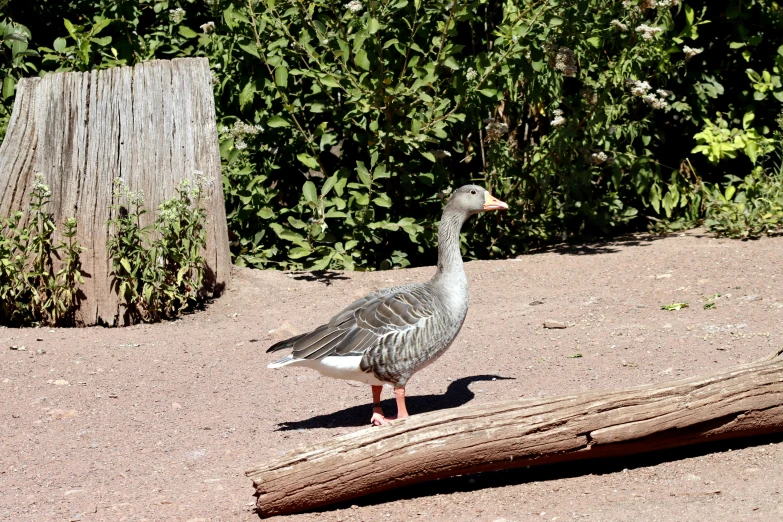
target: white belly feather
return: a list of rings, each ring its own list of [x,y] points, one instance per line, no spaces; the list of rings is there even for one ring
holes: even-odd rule
[[[291,357],[290,361],[284,359],[270,365],[270,367],[290,366],[301,366],[314,369],[326,376],[339,379],[356,381],[372,385],[383,385],[384,383],[376,378],[372,372],[368,373],[362,371],[360,367],[362,356],[328,356],[316,360],[302,359],[295,359]]]

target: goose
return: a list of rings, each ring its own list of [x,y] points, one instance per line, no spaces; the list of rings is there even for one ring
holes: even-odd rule
[[[468,285],[460,249],[460,230],[470,216],[486,211],[508,209],[507,205],[478,185],[465,185],[454,191],[444,209],[438,231],[438,260],[436,273],[429,281],[381,289],[355,301],[337,314],[327,323],[305,333],[280,341],[267,349],[267,353],[291,349],[290,354],[272,363],[267,367],[303,366],[314,369],[329,377],[360,382],[371,386],[373,411],[370,423],[375,426],[384,425],[393,420],[408,417],[405,401],[405,387],[412,375],[433,362],[444,353],[458,335],[467,313],[469,301]],[[397,408],[397,417],[385,417],[380,403],[383,384],[393,385]]]

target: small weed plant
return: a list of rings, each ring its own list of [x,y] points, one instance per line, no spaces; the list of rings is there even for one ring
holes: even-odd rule
[[[185,180],[180,183],[175,197],[162,203],[152,224],[142,227],[142,217],[147,212],[144,207],[144,193],[131,191],[124,181],[116,179],[114,196],[116,217],[108,222],[111,231],[108,249],[115,288],[125,303],[125,312],[131,322],[154,322],[175,318],[198,304],[202,297],[201,291],[205,267],[202,252],[206,245],[206,211],[201,205],[212,183],[199,175],[195,183]]]
[[[44,325],[49,326],[70,326],[76,323],[75,313],[82,298],[77,285],[84,283],[79,254],[85,249],[76,242],[77,222],[75,218],[66,219],[63,224],[62,241],[56,242],[54,237],[57,227],[52,215],[46,211],[52,193],[44,181],[43,175],[37,174],[32,190],[29,212],[17,211],[3,221],[3,232],[0,236],[0,324],[10,326]]]

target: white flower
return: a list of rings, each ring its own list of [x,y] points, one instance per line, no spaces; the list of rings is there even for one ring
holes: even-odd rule
[[[590,157],[590,161],[592,164],[599,165],[605,163],[608,159],[608,157],[606,153],[602,151],[599,152],[593,153],[592,153]]]
[[[636,32],[641,33],[641,37],[646,41],[653,39],[656,34],[657,34],[663,31],[660,27],[649,26],[644,23],[636,28]]]
[[[433,152],[434,156],[439,159],[442,159],[446,157],[451,157],[451,153],[449,151],[443,150],[437,150]]]
[[[684,51],[686,61],[689,60],[694,57],[703,52],[703,48],[692,48],[686,45],[683,48],[683,53]]]
[[[562,115],[563,111],[559,109],[553,110],[554,119],[549,123],[554,127],[558,127],[563,125],[568,121]]]
[[[646,81],[631,80],[627,80],[626,83],[630,88],[631,92],[634,96],[642,96],[646,95],[651,88],[650,84]]]
[[[172,22],[176,24],[180,22],[184,19],[185,13],[184,9],[180,8],[170,9],[169,14],[172,21]]]
[[[478,75],[477,71],[475,71],[472,67],[467,70],[466,74],[466,78],[468,81],[472,81],[476,79]]]
[[[350,12],[355,13],[360,12],[363,8],[363,7],[362,3],[358,0],[352,0],[347,4],[345,6]]]
[[[206,23],[201,25],[200,27],[203,33],[206,34],[212,33],[215,29],[216,28],[215,23],[214,21],[210,21]]]
[[[559,71],[566,77],[574,77],[577,72],[576,60],[574,52],[570,48],[564,47],[559,47],[549,61],[550,66]]]
[[[657,98],[654,94],[651,93],[644,96],[643,101],[649,105],[654,109],[663,109],[668,107],[668,103],[665,100]]]
[[[247,144],[241,139],[237,139],[234,145],[237,150],[243,150],[247,148]]]
[[[518,38],[515,34],[513,37],[512,35],[512,41],[514,44],[518,43]]]
[[[628,30],[627,24],[623,23],[616,19],[613,19],[610,23],[611,26],[619,30],[624,32]]]
[[[661,98],[667,98],[672,96],[673,92],[668,90],[662,89],[657,89],[656,92]]]

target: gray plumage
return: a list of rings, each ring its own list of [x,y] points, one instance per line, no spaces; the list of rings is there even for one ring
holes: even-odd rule
[[[361,357],[358,369],[381,382],[403,387],[414,373],[433,361],[447,349],[459,332],[468,310],[468,286],[460,250],[460,228],[471,215],[479,212],[507,207],[478,186],[468,185],[457,190],[445,207],[439,228],[438,266],[434,277],[428,282],[403,285],[376,291],[352,303],[325,324],[311,331],[280,342],[270,347],[267,352],[291,349],[290,355],[269,365],[275,367],[296,363],[320,369],[316,361],[328,361],[332,364],[340,364],[334,357]],[[360,379],[350,375],[339,378]]]

